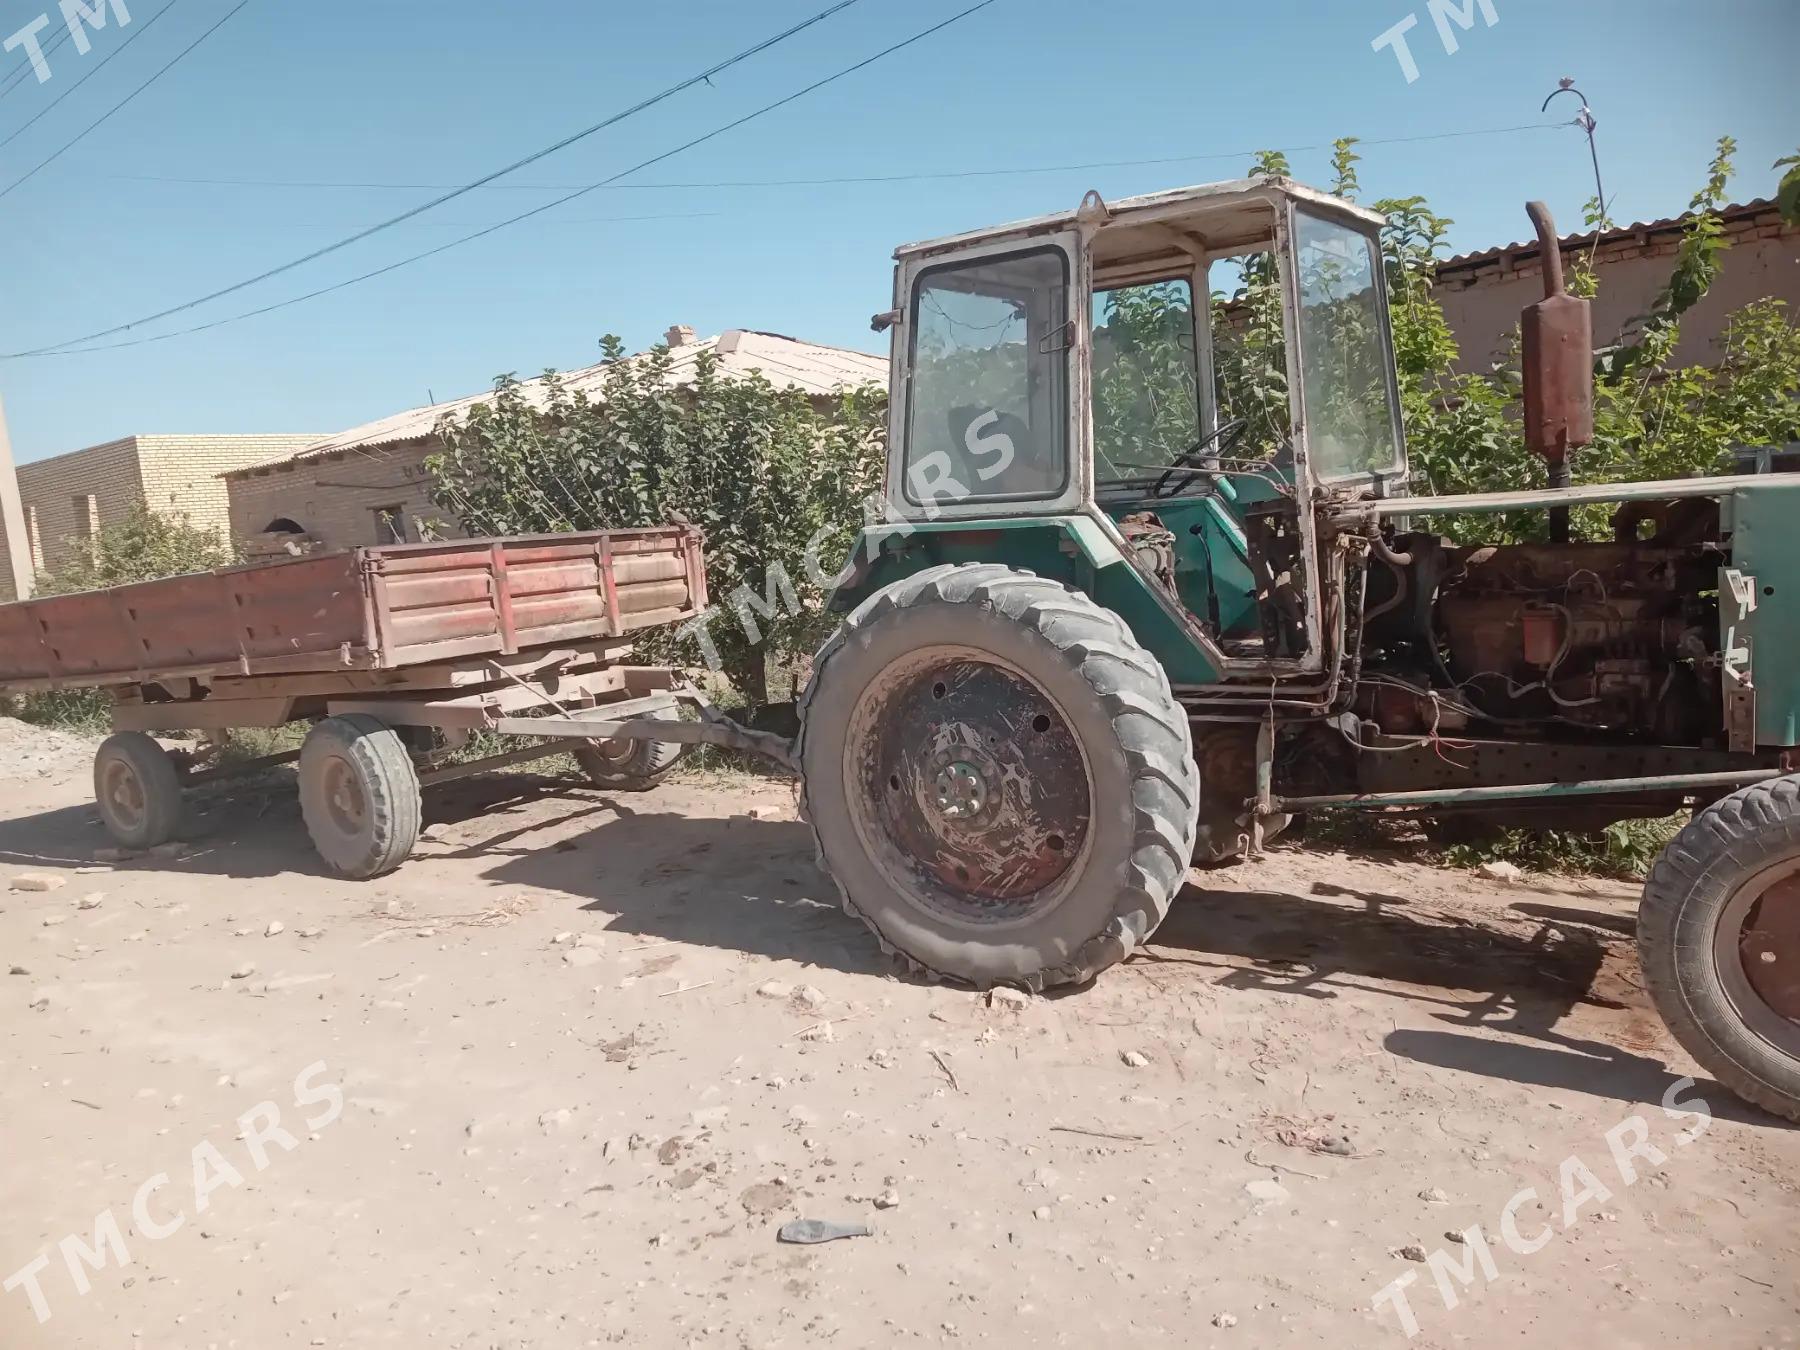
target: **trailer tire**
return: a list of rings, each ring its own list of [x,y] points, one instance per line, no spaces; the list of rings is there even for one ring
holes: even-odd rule
[[[1157,927],[1186,877],[1195,846],[1200,782],[1188,723],[1163,670],[1119,616],[1059,582],[997,564],[931,567],[877,592],[859,605],[819,653],[801,707],[802,811],[813,828],[821,865],[838,886],[844,907],[916,971],[981,987],[1006,984],[1033,990],[1088,980],[1137,949]]]
[[[145,850],[172,839],[180,827],[183,811],[183,789],[174,759],[157,741],[141,731],[123,731],[108,736],[96,751],[94,762],[95,797],[99,813],[109,833],[123,847]]]
[[[399,732],[366,713],[329,716],[316,723],[303,741],[298,769],[302,815],[319,856],[339,875],[356,879],[373,878],[394,870],[406,859],[417,841],[421,823],[422,795],[416,770]]]
[[[1704,1069],[1734,1094],[1776,1115],[1800,1123],[1800,777],[1782,777],[1742,788],[1702,809],[1665,849],[1647,879],[1638,918],[1639,952],[1651,998],[1676,1039]]]
[[[600,742],[582,742],[572,751],[578,764],[593,786],[615,791],[637,792],[653,789],[673,771],[685,748],[684,743],[643,740],[636,741],[617,740]]]

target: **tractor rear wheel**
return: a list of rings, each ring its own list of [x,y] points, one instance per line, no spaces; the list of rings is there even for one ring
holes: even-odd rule
[[[1031,989],[1084,981],[1131,953],[1159,924],[1184,880],[1195,843],[1199,779],[1187,720],[1162,669],[1117,615],[1058,582],[998,565],[952,565],[930,568],[870,596],[820,651],[801,708],[802,807],[814,830],[822,865],[839,886],[844,905],[916,969],[983,987],[1006,983]]]
[[[1638,942],[1649,993],[1674,1036],[1702,1067],[1733,1093],[1775,1114],[1800,1123],[1800,776],[1769,780],[1738,790],[1702,809],[1663,852],[1647,880],[1638,921]]]

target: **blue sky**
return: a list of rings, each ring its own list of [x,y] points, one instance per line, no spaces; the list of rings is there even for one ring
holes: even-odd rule
[[[321,299],[192,337],[96,354],[0,362],[0,383],[17,457],[23,462],[133,432],[330,432],[419,403],[479,391],[498,373],[590,364],[606,331],[639,348],[679,321],[706,333],[743,326],[880,351],[866,318],[886,305],[894,244],[1073,205],[1089,186],[1109,197],[1241,175],[1250,150],[1516,127],[1571,116],[1573,99],[1537,109],[1560,75],[1574,75],[1599,115],[1602,165],[1618,219],[1651,219],[1683,209],[1720,133],[1740,141],[1736,200],[1771,193],[1770,162],[1800,145],[1800,4],[1793,0],[1491,1],[1499,23],[1458,33],[1459,51],[1445,54],[1423,0],[1267,0],[1252,8],[1179,0],[1001,0],[936,37],[654,169],[528,223]],[[167,178],[445,185],[470,180],[677,81],[823,7],[824,0],[705,0],[631,5],[473,0],[255,0],[126,109],[0,203],[0,351],[45,345],[138,317],[261,271],[432,196],[421,189],[202,185]],[[734,118],[964,8],[968,0],[867,0],[702,86],[520,172],[523,183],[586,184]],[[1455,224],[1458,251],[1526,235],[1523,200],[1545,197],[1565,230],[1576,227],[1592,177],[1580,133],[1564,128],[1364,146],[1364,198],[1421,193]],[[338,254],[144,332],[231,314],[370,270],[547,199],[549,191],[481,190]],[[56,149],[228,11],[236,0],[175,0],[171,13],[0,154],[0,188]],[[70,86],[171,0],[128,0],[133,22],[50,54],[51,82],[26,77],[0,98],[0,139]],[[1006,169],[1168,157],[1190,162],[913,181],[741,187],[672,185]],[[1412,11],[1416,83],[1370,41]],[[56,0],[0,0],[0,39],[49,10]],[[1324,182],[1327,150],[1295,150],[1297,177]],[[0,84],[25,61],[17,50],[0,60]]]

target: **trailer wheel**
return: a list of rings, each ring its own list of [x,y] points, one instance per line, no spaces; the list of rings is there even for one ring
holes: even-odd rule
[[[127,731],[110,734],[97,750],[94,761],[95,798],[102,820],[112,837],[127,848],[147,849],[172,839],[179,828],[183,809],[183,791],[176,765],[169,753],[145,732]]]
[[[1702,809],[1665,849],[1646,882],[1638,924],[1640,954],[1651,996],[1674,1036],[1704,1069],[1735,1094],[1777,1115],[1800,1123],[1800,777],[1784,777],[1745,787]]]
[[[573,751],[576,762],[594,786],[616,791],[645,791],[655,787],[673,770],[685,747],[682,743],[618,738],[611,740],[580,743]]]
[[[1188,722],[1161,668],[1117,615],[1058,582],[998,565],[935,566],[886,588],[862,603],[820,652],[801,707],[802,808],[813,828],[822,865],[839,886],[845,908],[916,969],[985,987],[1002,982],[1032,989],[1084,981],[1131,953],[1157,927],[1185,878],[1195,845],[1199,780]]]
[[[298,769],[302,815],[318,854],[339,875],[361,879],[382,875],[398,867],[412,850],[419,833],[422,801],[417,772],[398,732],[365,713],[326,717],[314,725],[303,742]]]

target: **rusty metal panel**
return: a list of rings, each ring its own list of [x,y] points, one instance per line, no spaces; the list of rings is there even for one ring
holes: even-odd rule
[[[186,575],[0,607],[0,687],[36,682],[79,685],[134,682],[177,673],[224,673],[337,667],[366,651],[367,633],[362,592],[354,562],[348,555],[326,555],[273,564]]]
[[[549,642],[613,636],[696,613],[704,590],[694,532],[680,527],[385,547],[364,551],[377,618],[377,639],[383,665],[399,665],[456,654],[507,653]]]
[[[173,675],[238,676],[385,667],[607,637],[691,616],[704,604],[705,586],[697,531],[672,528],[369,548],[175,577],[124,587],[0,606],[0,690],[65,685],[130,685]],[[610,555],[617,609],[610,605],[601,565],[603,551]]]

